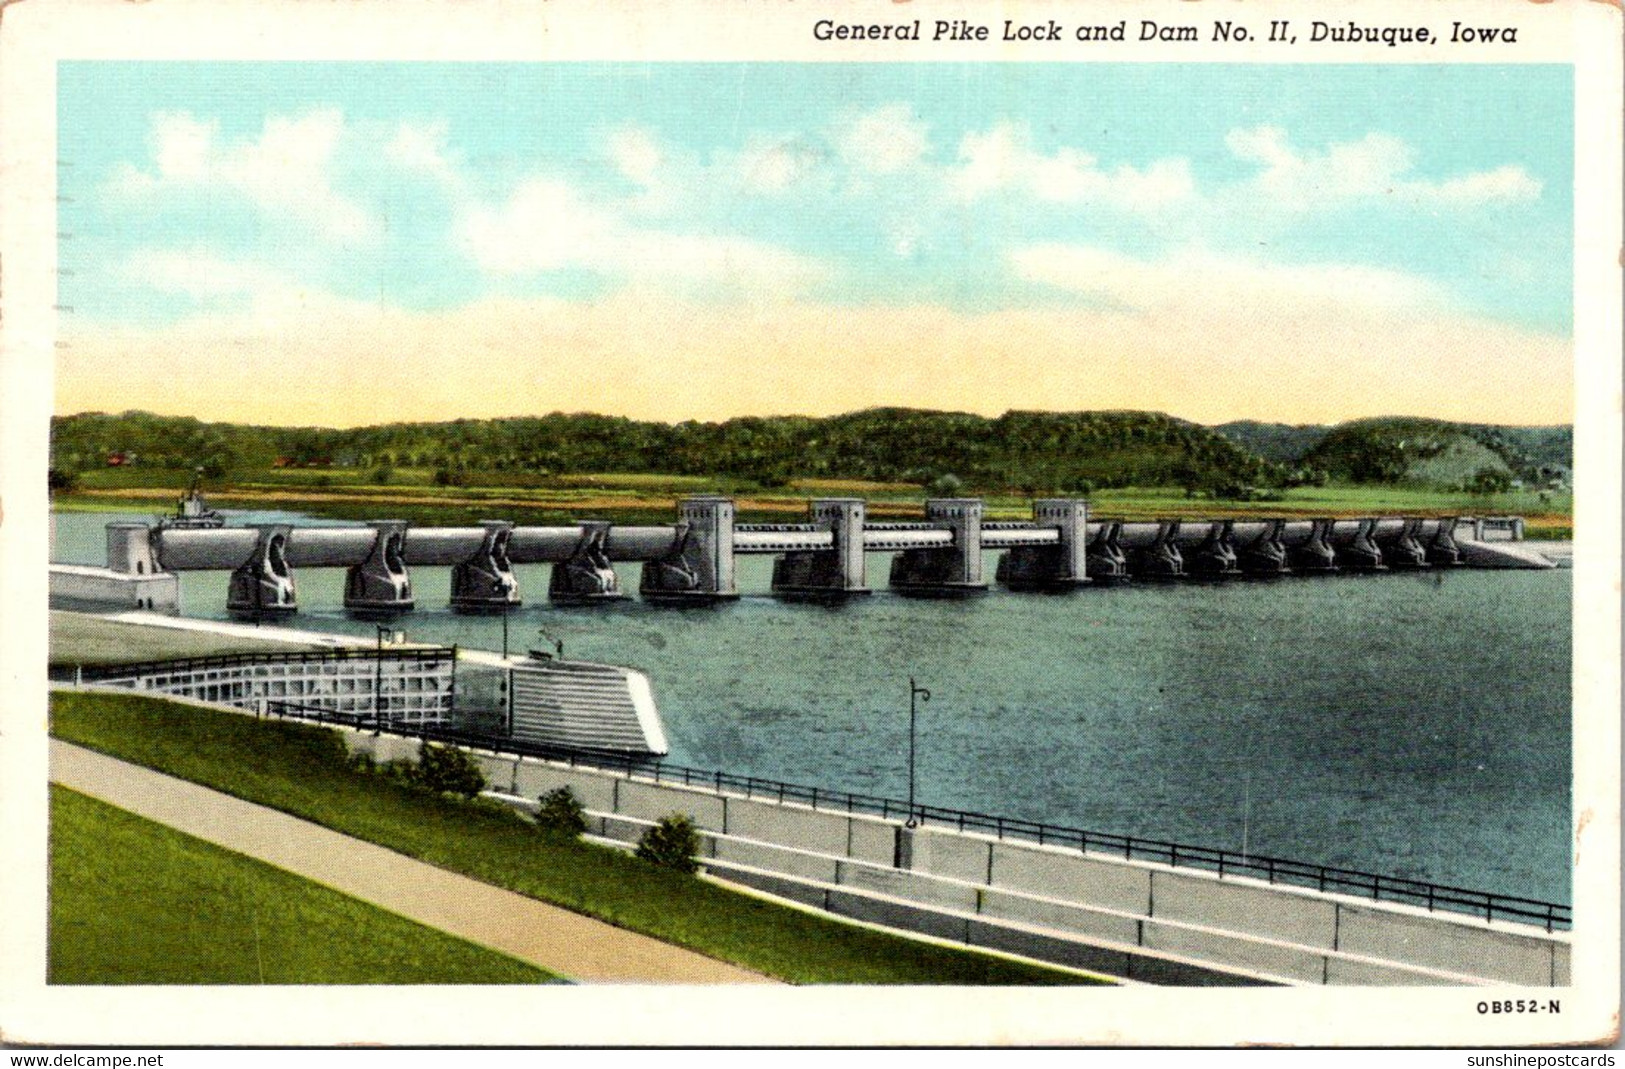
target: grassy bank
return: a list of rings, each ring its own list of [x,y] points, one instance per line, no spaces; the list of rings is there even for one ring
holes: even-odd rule
[[[55,984],[516,984],[548,982],[557,978],[525,963],[428,928],[259,861],[216,846],[64,788],[51,790],[50,930],[47,980]]]
[[[821,496],[858,496],[866,499],[875,518],[916,518],[923,514],[924,491],[908,484],[839,480],[798,480],[771,491],[734,481],[675,476],[629,475],[555,476],[512,484],[478,475],[476,484],[460,487],[434,486],[423,472],[407,471],[385,486],[368,483],[362,471],[280,471],[257,474],[207,492],[211,505],[236,509],[280,509],[347,521],[397,517],[419,525],[465,524],[496,516],[534,525],[598,517],[621,523],[671,523],[679,496],[720,492],[735,497],[741,522],[780,522],[804,516],[810,499]],[[1159,487],[1098,490],[1087,495],[1093,515],[1132,520],[1167,518],[1353,517],[1377,514],[1434,516],[1518,514],[1528,518],[1530,538],[1566,538],[1572,535],[1572,495],[1523,491],[1481,494],[1390,486],[1293,487],[1271,501],[1234,501],[1188,496],[1178,488]],[[54,507],[68,511],[128,509],[158,512],[173,507],[174,490],[144,471],[93,472],[75,493],[57,495]],[[990,518],[1029,518],[1030,497],[996,493],[985,497]]]
[[[413,790],[386,778],[353,771],[340,738],[331,731],[300,724],[268,723],[129,695],[57,694],[52,701],[53,733],[61,738],[280,810],[465,875],[795,983],[898,984],[1070,984],[1087,982],[1072,974],[888,935],[776,905],[647,865],[617,851],[583,843],[550,841],[509,809],[493,803],[463,803]]]

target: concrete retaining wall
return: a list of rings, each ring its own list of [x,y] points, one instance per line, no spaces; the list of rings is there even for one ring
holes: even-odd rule
[[[1187,921],[1235,931],[1242,931],[1307,946],[1336,949],[1339,904],[1326,898],[1300,896],[1194,874],[1150,872],[1151,916]]]
[[[852,819],[848,816],[796,806],[729,797],[726,812],[726,825],[720,829],[729,835],[836,856],[850,856]],[[892,861],[891,827],[886,825],[886,864]]]
[[[1011,842],[938,828],[905,828],[902,823],[639,779],[597,770],[483,754],[479,762],[497,787],[531,800],[561,786],[569,786],[592,814],[592,832],[623,842],[634,843],[649,824],[674,812],[690,815],[701,831],[707,857],[721,867],[768,871],[801,890],[791,897],[855,918],[964,941],[979,932],[961,916],[944,920],[934,910],[975,917],[1000,930],[1001,949],[1017,938],[1004,929],[1027,926],[1053,931],[1076,957],[1067,935],[1216,963],[1306,983],[1450,982],[1412,968],[1539,987],[1569,982],[1568,938],[1460,917],[1200,872],[1084,854],[1072,849]],[[417,740],[345,730],[351,746],[385,760],[415,758]],[[826,885],[815,893],[797,880]],[[933,916],[913,916],[907,902]],[[876,895],[898,903],[876,905]],[[1184,964],[1162,962],[1164,972]]]
[[[1400,914],[1372,907],[1345,904],[1340,906],[1338,948],[1347,952],[1387,960],[1395,960],[1531,986],[1547,986],[1555,983],[1557,942],[1492,927],[1438,924],[1432,917]]]
[[[674,813],[688,815],[700,829],[719,832],[724,829],[726,800],[714,794],[626,779],[618,784],[615,813],[649,821],[656,821]]]
[[[1075,851],[995,841],[992,847],[992,885],[1049,897],[1147,915],[1151,912],[1151,870],[1144,867],[1085,856]]]

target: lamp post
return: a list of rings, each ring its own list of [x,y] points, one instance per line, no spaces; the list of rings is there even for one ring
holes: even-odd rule
[[[908,772],[908,803],[909,815],[905,826],[912,828],[918,825],[915,810],[916,729],[917,713],[917,702],[929,702],[931,695],[928,689],[918,686],[913,676],[909,678],[910,689],[909,753]]]
[[[380,735],[383,716],[383,702],[381,689],[382,675],[382,655],[383,639],[390,629],[383,625],[375,624],[376,640],[375,678],[374,704],[375,736]]]
[[[502,655],[505,660],[508,656],[509,646],[509,626],[508,613],[505,609],[501,614],[502,626]]]

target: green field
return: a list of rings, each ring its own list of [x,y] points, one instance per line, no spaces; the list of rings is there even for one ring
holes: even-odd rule
[[[325,471],[277,470],[240,475],[228,485],[208,491],[208,500],[217,507],[286,509],[334,519],[356,520],[397,518],[424,525],[463,524],[497,516],[529,524],[602,517],[620,523],[672,522],[679,496],[719,492],[736,498],[741,522],[780,522],[805,515],[810,499],[820,496],[858,496],[867,499],[871,515],[888,518],[923,516],[924,490],[907,484],[853,480],[791,480],[785,487],[767,492],[737,479],[668,475],[584,475],[526,476],[476,473],[467,487],[434,486],[427,470],[401,469],[386,487],[370,483],[364,470],[334,469]],[[1276,500],[1237,501],[1195,497],[1176,487],[1101,489],[1086,495],[1093,515],[1122,519],[1265,517],[1311,518],[1375,515],[1526,515],[1531,538],[1572,538],[1572,496],[1569,492],[1525,490],[1486,494],[1396,486],[1333,486],[1283,489]],[[133,469],[86,472],[76,493],[58,493],[53,507],[70,511],[125,508],[158,513],[174,507],[171,474]],[[985,495],[990,519],[1025,518],[1031,516],[1031,498],[1009,494]]]
[[[660,870],[615,850],[584,843],[551,841],[506,807],[490,802],[463,803],[412,789],[384,776],[354,771],[338,734],[308,725],[262,722],[239,714],[209,711],[136,696],[60,693],[52,701],[53,734],[63,739],[278,809],[447,869],[795,983],[1010,985],[1089,983],[1086,976],[906,939],[759,900],[706,882]]]
[[[557,978],[525,963],[418,924],[282,870],[187,835],[64,788],[51,787],[51,844],[48,982],[55,984],[520,984],[550,982]]]

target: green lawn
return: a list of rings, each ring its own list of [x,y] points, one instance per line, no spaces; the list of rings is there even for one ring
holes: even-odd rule
[[[262,722],[239,714],[214,712],[136,696],[59,693],[52,700],[53,733],[61,738],[279,809],[463,874],[795,983],[898,984],[1073,984],[1090,982],[1075,974],[897,937],[766,902],[709,883],[659,870],[618,851],[588,844],[550,842],[508,808],[489,802],[464,803],[418,792],[386,778],[352,771],[342,741],[335,732],[301,724]]]
[[[51,787],[51,847],[48,981],[55,984],[516,984],[549,982],[557,978],[525,963],[392,914],[285,871],[203,841],[64,788]]]

